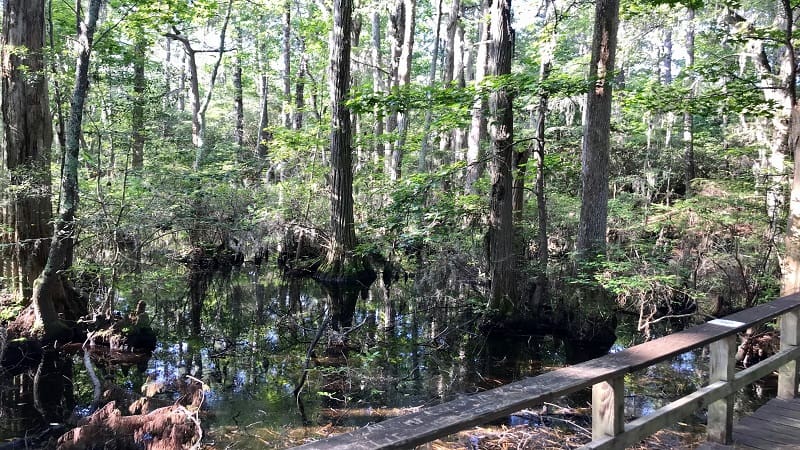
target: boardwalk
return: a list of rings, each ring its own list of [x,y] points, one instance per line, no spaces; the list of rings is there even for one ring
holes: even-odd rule
[[[778,398],[789,399],[797,397],[800,360],[800,292],[773,301],[605,356],[529,378],[497,388],[426,408],[414,413],[390,419],[299,447],[305,450],[374,450],[407,449],[503,417],[525,408],[534,407],[588,387],[592,388],[592,441],[580,450],[618,450],[634,445],[648,436],[689,416],[698,409],[707,409],[707,436],[714,442],[728,441],[732,433],[734,398],[737,391],[778,370]],[[703,346],[709,346],[709,384],[643,417],[626,423],[624,415],[625,378],[627,374]],[[781,431],[766,432],[769,443],[764,449],[800,449],[800,404],[775,402],[775,407],[784,406],[781,411],[742,420],[736,435],[744,442],[749,436],[780,424]],[[737,333],[779,317],[781,347],[777,353],[745,369],[736,371]],[[796,421],[799,427],[789,432],[792,421]],[[763,409],[762,415],[769,413],[770,409]],[[797,412],[791,416],[783,410]],[[785,438],[779,444],[777,435]]]
[[[733,432],[734,444],[729,446],[709,443],[699,446],[698,450],[748,449],[779,450],[800,449],[800,399],[789,400],[773,399],[749,416],[741,418],[734,427]]]

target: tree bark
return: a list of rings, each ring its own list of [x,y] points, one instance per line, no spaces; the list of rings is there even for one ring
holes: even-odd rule
[[[11,293],[26,305],[31,299],[33,283],[45,266],[52,229],[50,157],[53,137],[49,110],[48,89],[44,63],[45,11],[45,0],[9,0],[4,2],[2,54],[2,88],[3,142],[0,149],[0,181],[9,183],[0,192],[0,240],[0,274],[6,280]]]
[[[331,185],[331,236],[327,262],[332,265],[341,265],[355,246],[355,238],[352,187],[353,178],[352,165],[351,132],[350,112],[345,104],[349,93],[350,77],[350,62],[352,19],[352,0],[333,0],[333,9],[334,26],[331,36],[330,49],[330,91],[332,116],[330,145],[331,157],[330,181]]]
[[[502,316],[507,316],[512,312],[515,287],[515,260],[513,248],[512,197],[512,175],[511,171],[513,148],[513,98],[511,93],[502,87],[491,92],[489,107],[491,118],[492,156],[490,164],[491,182],[489,228],[489,259],[491,279],[490,307]],[[495,0],[491,7],[491,25],[490,58],[491,75],[498,76],[510,74],[513,45],[513,30],[511,26],[511,0]]]
[[[595,20],[589,78],[594,82],[587,95],[586,118],[584,125],[581,174],[582,190],[581,209],[577,241],[577,254],[579,260],[592,258],[604,252],[606,244],[609,157],[610,147],[610,122],[612,95],[611,79],[613,75],[616,47],[619,10],[619,0],[598,0],[596,3]]]

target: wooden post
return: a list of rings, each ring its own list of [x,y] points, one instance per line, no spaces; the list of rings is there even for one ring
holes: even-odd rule
[[[800,310],[796,309],[781,316],[780,321],[780,346],[781,350],[786,350],[799,345]],[[798,392],[798,360],[792,360],[779,368],[778,390],[777,394],[778,398],[785,399],[791,399],[795,398]]]
[[[592,392],[592,439],[597,440],[605,437],[618,435],[624,431],[624,377],[617,377],[610,380],[599,383],[593,385]]]
[[[733,408],[734,395],[732,394],[727,397],[711,403],[708,408],[707,427],[707,437],[709,441],[727,445],[732,442]],[[709,384],[719,381],[732,381],[734,376],[735,363],[736,335],[732,335],[710,343],[710,367]]]

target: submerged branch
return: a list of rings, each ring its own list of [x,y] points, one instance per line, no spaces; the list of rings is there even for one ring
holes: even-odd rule
[[[321,339],[329,323],[330,315],[327,307],[326,306],[324,317],[315,337],[309,345],[307,351],[302,373],[296,387],[293,392],[293,397],[297,401],[302,390],[306,382],[314,349]]]

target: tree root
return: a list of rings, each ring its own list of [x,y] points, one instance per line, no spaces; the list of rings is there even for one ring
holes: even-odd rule
[[[168,406],[156,409],[146,414],[123,416],[115,401],[110,402],[87,418],[82,425],[62,435],[58,442],[58,450],[88,450],[96,448],[113,448],[118,450],[135,449],[157,450],[198,449],[203,436],[199,415],[200,408],[203,402],[202,383],[190,383],[190,392],[181,399],[191,399],[191,403],[188,407],[178,403]]]

